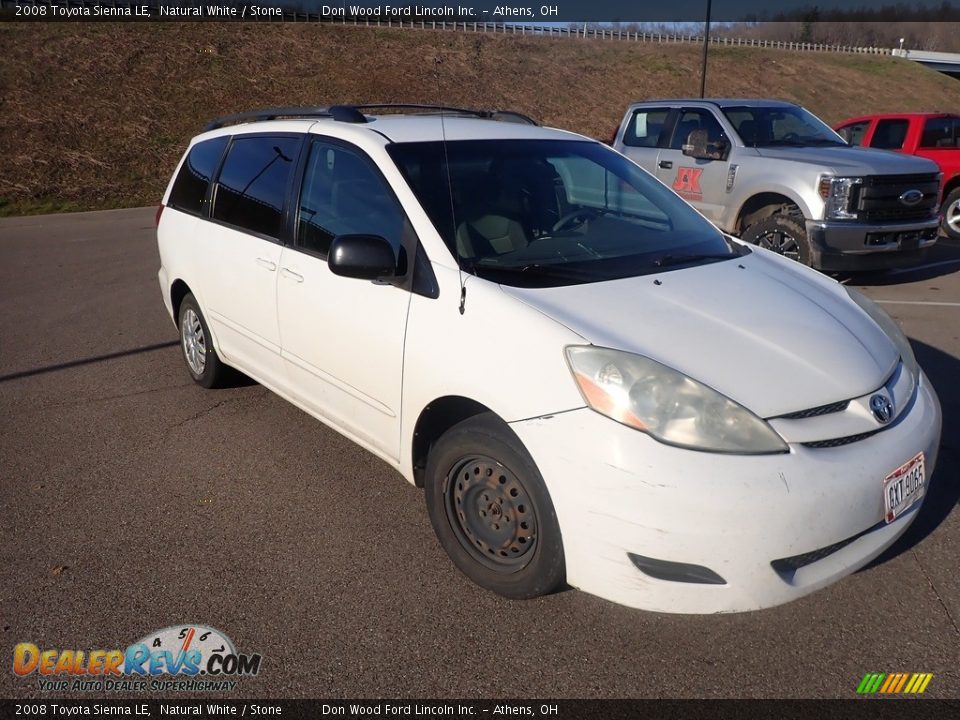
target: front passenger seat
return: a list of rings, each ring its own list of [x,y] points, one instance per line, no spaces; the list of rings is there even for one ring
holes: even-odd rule
[[[485,214],[472,219],[467,220],[459,224],[456,234],[458,250],[462,257],[471,258],[479,258],[508,253],[529,245],[529,241],[521,224],[516,220],[502,215],[492,214]]]

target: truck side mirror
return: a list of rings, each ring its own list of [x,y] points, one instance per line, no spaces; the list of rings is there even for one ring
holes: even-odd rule
[[[386,239],[378,235],[355,234],[337,235],[331,244],[328,256],[328,266],[333,273],[345,277],[372,280],[395,276],[397,272],[397,264],[392,247]]]
[[[708,134],[706,130],[702,129],[696,129],[689,133],[686,143],[682,145],[682,151],[683,155],[692,157],[697,159],[716,160],[722,160],[726,158],[729,147],[729,142],[722,138],[714,142],[708,142]]]

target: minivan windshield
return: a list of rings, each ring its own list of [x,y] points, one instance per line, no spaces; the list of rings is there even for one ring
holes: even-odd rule
[[[671,191],[620,154],[596,142],[559,140],[474,140],[468,141],[394,143],[387,149],[436,228],[464,270],[499,283],[516,286],[543,287],[604,281],[732,258],[746,251],[728,242],[718,230]]]
[[[799,106],[727,106],[722,108],[724,114],[736,130],[745,145],[751,147],[796,146],[847,146],[843,138],[813,114]]]

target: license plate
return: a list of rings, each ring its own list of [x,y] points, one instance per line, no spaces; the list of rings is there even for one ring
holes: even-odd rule
[[[888,475],[883,481],[883,491],[885,507],[885,517],[886,523],[892,522],[923,497],[925,489],[924,454],[923,451]]]

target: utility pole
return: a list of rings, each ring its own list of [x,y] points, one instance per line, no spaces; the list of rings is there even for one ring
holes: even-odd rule
[[[705,97],[706,78],[709,40],[711,15],[711,4],[712,0],[707,0],[706,7],[706,16],[701,73],[700,95],[701,99]]]

